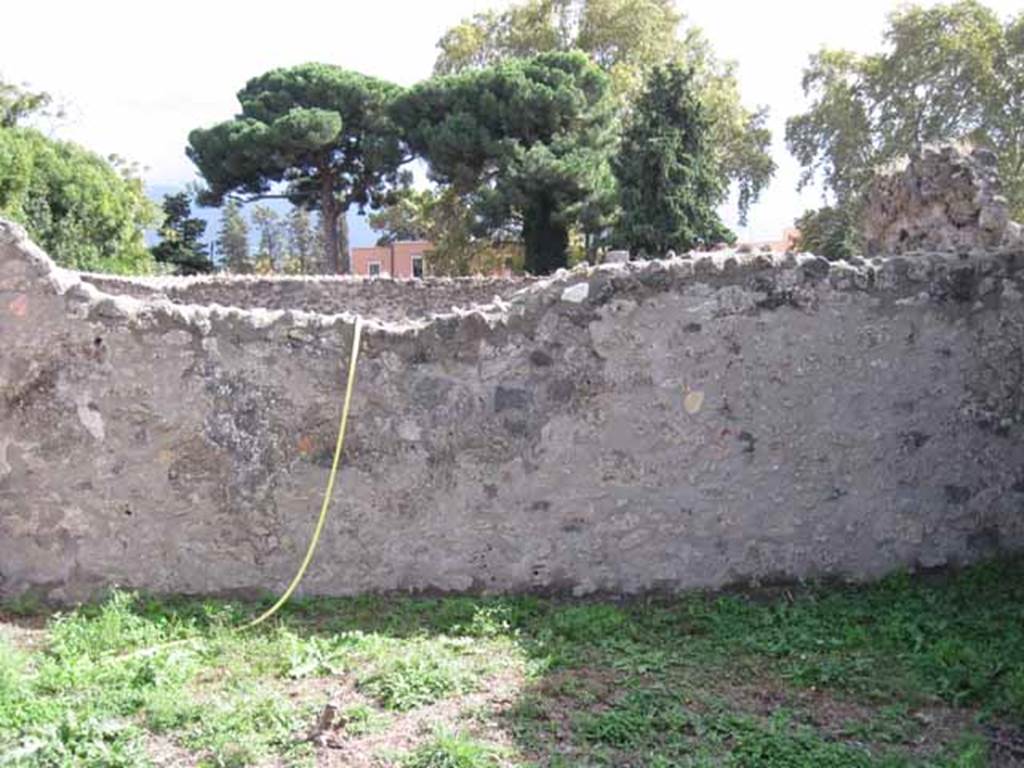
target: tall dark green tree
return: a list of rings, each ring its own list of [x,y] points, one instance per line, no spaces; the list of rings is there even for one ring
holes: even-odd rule
[[[620,113],[628,113],[652,68],[674,61],[689,67],[694,73],[695,85],[711,121],[712,146],[725,173],[736,186],[740,221],[745,220],[748,210],[767,186],[776,168],[770,152],[771,136],[766,126],[767,107],[750,109],[742,104],[735,63],[719,59],[700,28],[687,24],[674,0],[521,0],[496,11],[483,11],[449,29],[437,44],[440,50],[434,72],[445,74],[491,66],[505,59],[526,57],[544,52],[580,50],[609,75],[612,95]]]
[[[191,131],[187,151],[208,185],[203,200],[217,205],[233,195],[246,200],[284,196],[294,204],[320,213],[323,231],[325,265],[330,272],[349,272],[347,247],[341,248],[342,218],[351,205],[374,208],[388,200],[391,187],[400,182],[399,166],[405,161],[397,132],[388,116],[387,106],[402,89],[393,84],[327,64],[309,64],[272,71],[251,80],[238,94],[242,112],[233,119],[209,128]]]
[[[188,275],[213,272],[213,265],[202,239],[207,226],[205,221],[191,216],[191,203],[189,193],[184,192],[173,195],[165,195],[162,206],[164,219],[159,231],[161,241],[150,250],[156,262],[172,265],[178,275]]]
[[[710,145],[709,121],[693,83],[692,74],[677,63],[653,70],[625,126],[620,149],[612,164],[618,183],[621,211],[615,238],[635,253],[662,256],[670,249],[687,250],[696,246],[735,241],[735,237],[721,222],[716,209],[727,193],[727,181]]]
[[[254,266],[250,256],[249,235],[249,229],[248,224],[242,213],[240,205],[236,200],[228,200],[224,207],[219,230],[216,241],[217,249],[223,268],[230,272],[243,274],[252,272]]]
[[[411,150],[427,160],[433,178],[471,201],[479,232],[497,233],[518,230],[526,245],[526,270],[544,274],[567,264],[568,230],[597,199],[609,196],[613,183],[608,162],[614,139],[607,76],[581,53],[547,53],[527,59],[511,59],[490,67],[431,79],[412,88],[394,103],[393,114]]]

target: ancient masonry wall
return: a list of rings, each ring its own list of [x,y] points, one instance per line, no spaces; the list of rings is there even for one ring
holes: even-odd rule
[[[84,274],[81,278],[108,294],[126,295],[149,300],[166,299],[178,304],[197,304],[269,309],[298,310],[327,314],[346,312],[392,321],[420,318],[481,304],[489,304],[521,289],[535,280],[482,277],[454,278],[428,278],[421,280],[366,279],[347,277],[297,277],[201,276],[186,278],[120,278],[108,275]]]
[[[12,225],[0,223],[0,595],[34,590],[53,600],[78,599],[113,584],[165,592],[277,590],[288,581],[305,548],[327,475],[356,310],[367,320],[348,445],[336,505],[304,588],[309,593],[342,594],[398,590],[616,592],[714,587],[736,582],[819,577],[872,578],[897,568],[963,563],[1024,545],[1024,253],[1014,249],[959,256],[922,255],[833,264],[810,256],[710,256],[578,269],[526,284],[454,281],[431,293],[417,284],[304,281],[115,281],[59,270]],[[287,302],[295,309],[231,308]]]

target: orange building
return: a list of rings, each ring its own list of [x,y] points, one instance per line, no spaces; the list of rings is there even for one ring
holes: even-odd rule
[[[415,241],[401,241],[386,245],[365,247],[355,247],[351,249],[351,274],[363,276],[377,276],[399,278],[419,278],[426,275],[426,253],[433,247],[431,242],[420,240]]]

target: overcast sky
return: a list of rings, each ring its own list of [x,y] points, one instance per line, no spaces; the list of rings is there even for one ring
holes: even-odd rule
[[[4,40],[0,52],[0,78],[48,91],[68,105],[68,118],[53,130],[59,137],[72,139],[103,154],[117,153],[144,166],[148,184],[181,186],[194,178],[194,170],[183,151],[189,129],[226,119],[238,110],[234,95],[248,78],[274,67],[318,60],[333,63],[408,85],[429,75],[436,53],[435,42],[448,27],[470,13],[506,4],[500,0],[335,0],[331,2],[249,0],[245,3],[187,0],[170,3],[147,0],[39,0],[12,2],[3,7]],[[742,239],[774,239],[805,209],[819,203],[816,191],[795,192],[798,168],[785,150],[782,136],[785,117],[801,110],[800,74],[809,54],[823,45],[865,51],[877,50],[886,14],[898,4],[884,0],[789,0],[783,3],[729,0],[696,0],[678,3],[690,22],[703,28],[720,56],[738,61],[741,86],[747,103],[769,105],[778,173],[751,215],[748,228],[736,228]],[[1020,9],[1020,0],[989,0],[989,5],[1005,16]],[[732,225],[734,211],[722,211]]]

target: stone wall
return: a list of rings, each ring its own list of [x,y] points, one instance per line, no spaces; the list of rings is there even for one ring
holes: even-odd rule
[[[398,280],[335,276],[273,276],[261,277],[212,275],[187,278],[126,278],[96,274],[82,274],[82,279],[107,293],[122,294],[144,299],[165,299],[178,304],[202,304],[249,308],[288,309],[330,314],[348,312],[394,321],[422,318],[435,313],[450,312],[456,307],[468,308],[475,304],[488,304],[511,295],[531,282],[532,278],[465,277],[459,278],[430,277],[420,280]]]
[[[368,318],[337,502],[303,589],[310,593],[344,594],[391,590],[625,592],[720,586],[735,582],[817,577],[872,578],[897,568],[967,562],[1024,544],[1024,301],[1024,253],[1012,249],[966,257],[944,255],[831,264],[815,257],[728,254],[580,269],[521,286],[493,304],[400,322]],[[0,228],[0,594],[35,590],[52,599],[76,599],[112,584],[175,592],[275,591],[286,584],[305,550],[326,478],[353,331],[353,316],[181,304],[152,294],[140,298],[103,292],[98,280],[59,270],[12,225]],[[238,305],[229,292],[264,295],[262,283],[218,281],[219,302]]]
[[[907,159],[875,177],[866,192],[862,221],[865,243],[869,254],[896,254],[926,251],[966,252],[1001,247],[1018,247],[1022,244],[1021,225],[1010,220],[1008,201],[1002,194],[1002,185],[997,170],[997,156],[989,150],[955,145],[928,147],[918,155]]]

